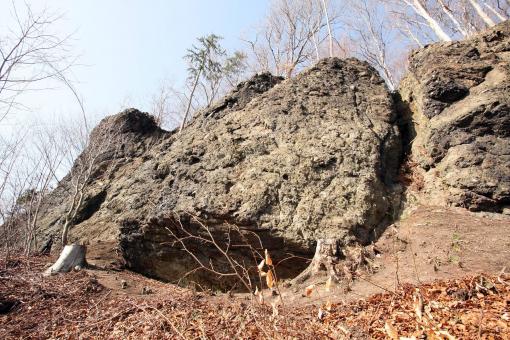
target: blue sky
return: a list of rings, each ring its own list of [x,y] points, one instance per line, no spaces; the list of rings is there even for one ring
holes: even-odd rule
[[[269,3],[265,0],[242,1],[238,0],[150,0],[33,0],[28,2],[36,11],[44,5],[50,10],[65,13],[57,28],[61,34],[74,32],[72,45],[81,65],[74,68],[73,77],[79,81],[76,86],[83,98],[87,112],[91,115],[98,117],[117,112],[122,104],[129,104],[148,111],[150,99],[162,80],[166,79],[178,84],[184,80],[186,67],[182,57],[197,37],[213,32],[224,37],[223,46],[230,50],[246,46],[238,38],[253,30],[263,17]],[[27,95],[23,99],[33,110],[29,113],[23,113],[9,119],[10,127],[15,122],[23,124],[31,120],[46,121],[55,116],[78,114],[79,110],[69,91],[63,88]],[[5,27],[11,7],[11,1],[1,0],[0,5],[0,23],[1,35],[5,34]],[[23,9],[23,1],[15,1],[19,9]]]

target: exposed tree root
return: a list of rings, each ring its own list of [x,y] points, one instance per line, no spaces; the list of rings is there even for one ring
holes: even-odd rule
[[[309,266],[300,274],[292,280],[291,284],[300,284],[321,273],[331,276],[336,278],[337,274],[336,273],[335,264],[337,264],[342,255],[340,248],[340,241],[336,239],[319,239],[317,242],[316,250],[313,258]]]

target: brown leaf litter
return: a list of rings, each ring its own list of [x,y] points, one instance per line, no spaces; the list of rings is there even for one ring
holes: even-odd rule
[[[53,338],[72,339],[78,338],[151,339],[224,339],[231,338],[254,339],[362,339],[366,338],[385,339],[391,338],[406,339],[509,339],[510,329],[510,274],[469,276],[461,279],[443,280],[418,286],[404,285],[394,292],[373,295],[367,299],[337,304],[325,299],[323,307],[319,310],[314,306],[293,306],[287,303],[279,304],[269,298],[262,305],[255,299],[223,296],[219,297],[150,280],[136,274],[128,273],[135,280],[144,281],[154,292],[150,294],[122,294],[101,284],[93,271],[80,271],[46,278],[41,275],[48,258],[42,257],[19,258],[10,261],[0,260],[0,302],[11,301],[12,305],[0,315],[0,339],[22,338],[27,339]],[[114,272],[107,275],[119,275]]]

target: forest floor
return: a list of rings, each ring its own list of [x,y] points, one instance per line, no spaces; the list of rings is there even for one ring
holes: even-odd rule
[[[124,270],[115,270],[115,266],[103,269],[90,269],[47,277],[40,275],[55,258],[43,256],[1,258],[0,263],[0,339],[78,338],[151,339],[345,339],[386,339],[510,339],[510,276],[503,267],[510,265],[510,224],[508,219],[469,213],[463,210],[422,207],[395,225],[389,227],[375,244],[377,255],[370,261],[371,270],[358,272],[349,284],[334,284],[330,288],[320,280],[307,292],[305,287],[281,287],[281,296],[274,296],[266,289],[263,303],[247,294],[224,294],[207,291],[201,292],[158,281]]]

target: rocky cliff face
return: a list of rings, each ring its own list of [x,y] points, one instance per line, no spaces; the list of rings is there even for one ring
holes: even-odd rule
[[[410,109],[413,122],[414,136],[411,153],[423,173],[425,181],[425,198],[430,202],[465,207],[475,211],[482,210],[501,212],[510,206],[510,24],[505,22],[482,34],[461,42],[434,44],[411,54],[409,72],[401,84],[400,92],[404,101]]]
[[[354,242],[366,243],[377,237],[375,229],[392,220],[401,189],[395,183],[402,156],[402,139],[396,122],[408,121],[403,133],[413,140],[410,151],[425,179],[424,198],[433,203],[466,206],[473,210],[503,211],[509,204],[510,166],[509,85],[510,25],[505,23],[469,41],[433,45],[413,53],[409,70],[400,90],[403,110],[398,110],[382,79],[372,67],[355,59],[327,59],[292,79],[286,80],[265,73],[241,84],[219,103],[198,114],[181,134],[160,130],[148,115],[132,109],[106,119],[93,132],[93,140],[115,129],[115,143],[102,153],[86,192],[85,199],[71,232],[71,239],[117,244],[127,266],[145,274],[171,281],[181,278],[196,266],[198,260],[220,271],[229,266],[218,249],[206,240],[214,239],[240,262],[253,263],[253,250],[269,249],[277,262],[290,254],[312,257],[317,239],[337,239],[342,245]],[[69,202],[66,198],[72,178],[70,174],[59,185],[42,215],[41,226],[44,236],[58,233]],[[282,278],[297,275],[306,262],[284,261],[278,270]],[[196,271],[188,279],[208,282],[215,281],[213,274]],[[190,249],[197,258],[192,258],[183,248]]]
[[[49,199],[42,208],[40,222],[40,234],[39,239],[44,240],[53,235],[60,235],[65,216],[69,209],[74,190],[81,174],[81,167],[87,162],[86,157],[98,157],[92,164],[92,173],[85,186],[83,203],[78,210],[74,221],[76,225],[71,232],[71,240],[91,240],[114,241],[118,234],[115,221],[111,217],[120,212],[106,207],[117,194],[115,190],[129,182],[129,169],[136,167],[139,160],[144,158],[154,144],[170,134],[158,128],[152,117],[136,110],[128,110],[122,113],[105,118],[91,133],[91,142],[88,148],[79,156],[69,174],[61,180],[59,184],[51,194]],[[126,196],[124,200],[130,200]]]

